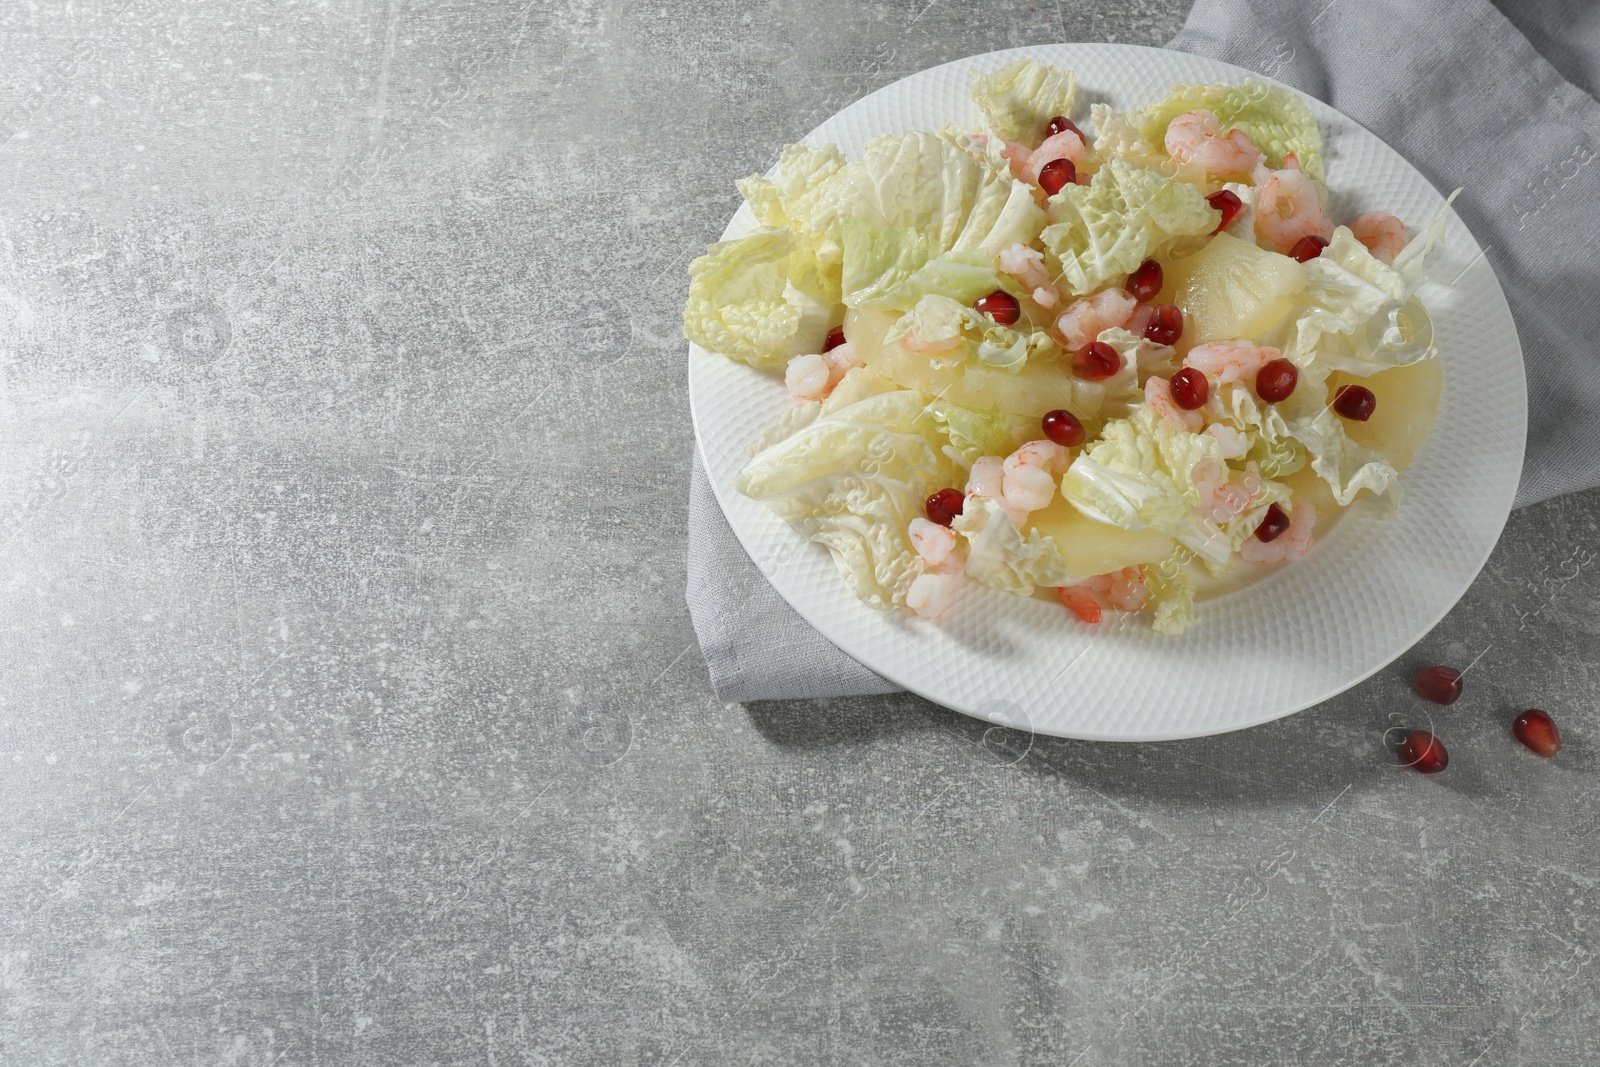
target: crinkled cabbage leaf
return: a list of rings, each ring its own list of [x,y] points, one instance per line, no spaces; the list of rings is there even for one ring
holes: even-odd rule
[[[1031,59],[1013,61],[993,72],[976,76],[971,84],[971,94],[982,112],[990,132],[1005,139],[1036,146],[1044,139],[1047,125],[1055,116],[1070,116],[1077,85],[1075,74]]]
[[[906,534],[911,519],[921,516],[925,497],[957,480],[957,466],[943,450],[946,440],[936,421],[923,415],[929,399],[918,392],[902,389],[866,368],[851,370],[829,399],[816,405],[816,414],[783,438],[769,441],[755,454],[734,483],[740,492],[763,503],[830,551],[841,574],[863,601],[884,611],[902,603],[910,583],[924,569]]]
[[[1197,188],[1113,157],[1094,176],[1088,186],[1067,185],[1048,201],[1052,224],[1042,231],[1042,240],[1060,262],[1064,285],[1074,295],[1090,294],[1111,280],[1129,273],[1171,239],[1209,234],[1222,218]]]
[[[690,289],[684,312],[684,330],[688,339],[706,349],[758,367],[775,367],[799,353],[819,351],[826,334],[832,306],[839,301],[838,285],[820,270],[813,254],[790,230],[765,228],[743,238],[715,243],[689,265]]]
[[[1163,146],[1168,125],[1179,115],[1199,108],[1215,113],[1223,130],[1241,129],[1265,155],[1270,166],[1281,169],[1286,155],[1295,154],[1302,170],[1315,180],[1323,180],[1322,142],[1316,120],[1303,100],[1293,91],[1251,80],[1238,85],[1218,84],[1176,84],[1167,98],[1138,110],[1133,117],[1143,138],[1153,146]]]

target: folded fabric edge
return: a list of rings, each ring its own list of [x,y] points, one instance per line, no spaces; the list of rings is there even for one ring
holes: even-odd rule
[[[738,541],[711,488],[697,442],[692,459],[688,516],[686,602],[718,698],[726,702],[811,699],[897,693],[903,690],[853,659],[806,622],[777,592]]]

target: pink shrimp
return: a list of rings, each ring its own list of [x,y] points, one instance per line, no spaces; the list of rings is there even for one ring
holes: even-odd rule
[[[1034,301],[1046,309],[1052,308],[1059,302],[1059,294],[1049,273],[1043,266],[1043,253],[1022,243],[1015,243],[1000,252],[998,260],[1000,270],[1015,277],[1030,289]]]
[[[1138,306],[1136,299],[1123,288],[1104,289],[1092,296],[1081,298],[1068,305],[1056,322],[1056,329],[1069,350],[1075,351],[1093,342],[1103,330],[1125,326],[1133,317]]]
[[[822,354],[823,360],[829,371],[828,389],[830,393],[850,370],[864,366],[864,363],[856,353],[851,343],[845,342]]]
[[[1225,466],[1207,455],[1195,463],[1191,469],[1190,476],[1197,490],[1198,498],[1195,511],[1202,516],[1209,516],[1215,507],[1217,490],[1225,483],[1227,474]]]
[[[1019,529],[1026,520],[1026,512],[1018,509],[1007,502],[1004,495],[1004,461],[1001,457],[986,456],[973,460],[965,490],[968,497],[993,499]]]
[[[1291,561],[1302,557],[1308,553],[1314,541],[1313,533],[1316,520],[1316,509],[1308,502],[1303,501],[1294,505],[1290,513],[1291,524],[1286,531],[1270,542],[1263,542],[1253,536],[1246,539],[1240,549],[1240,556],[1248,562],[1266,564],[1276,564]]]
[[[1083,581],[1059,588],[1057,592],[1064,605],[1086,623],[1095,624],[1101,621],[1103,607],[1132,612],[1143,610],[1150,602],[1151,594],[1138,567],[1129,567],[1121,570],[1094,576]]]
[[[1129,319],[1122,327],[1130,332],[1142,337],[1154,314],[1154,306],[1147,303],[1138,305]]]
[[[914,549],[930,565],[937,566],[946,562],[955,550],[957,539],[955,532],[948,527],[939,525],[919,516],[909,523],[908,534]]]
[[[1352,235],[1372,253],[1374,257],[1390,265],[1410,240],[1409,232],[1403,222],[1395,216],[1384,212],[1374,211],[1362,215],[1349,224]]]
[[[943,563],[932,566],[916,577],[908,588],[905,599],[906,607],[919,616],[930,619],[938,618],[949,608],[964,580],[964,562],[959,555],[951,555]]]
[[[1192,348],[1183,360],[1184,366],[1198,370],[1220,385],[1244,379],[1253,379],[1265,364],[1280,357],[1280,352],[1277,348],[1261,346],[1242,340],[1208,342]]]
[[[999,155],[1008,161],[1013,176],[1020,178],[1033,150],[1023,143],[1000,139]],[[964,140],[969,144],[986,150],[990,140],[989,136],[981,133],[964,134]]]
[[[1025,514],[1046,507],[1054,495],[1057,476],[1065,470],[1070,458],[1069,450],[1048,440],[1028,441],[1003,461],[1002,494],[1006,505]]]
[[[1112,573],[1110,586],[1107,595],[1112,605],[1120,610],[1134,612],[1142,610],[1150,603],[1151,595],[1139,568],[1135,566]]]
[[[1198,492],[1197,515],[1218,524],[1227,523],[1250,508],[1261,496],[1263,487],[1258,468],[1252,461],[1237,480],[1229,480],[1230,470],[1210,457],[1206,457],[1196,463],[1190,472]],[[1208,432],[1216,427],[1207,427]]]
[[[793,357],[787,364],[785,375],[785,384],[791,396],[800,401],[816,401],[825,398],[829,391],[830,369],[821,354],[803,354]]]
[[[958,333],[949,338],[930,342],[924,342],[917,337],[914,331],[908,331],[900,340],[900,345],[909,351],[927,354],[931,354],[950,351],[959,346],[963,340],[962,334]]]
[[[1172,397],[1168,380],[1157,376],[1152,376],[1145,382],[1145,400],[1172,428],[1195,432],[1200,431],[1205,422],[1199,410],[1185,410],[1178,407]]]
[[[1064,605],[1084,622],[1092,625],[1100,623],[1102,615],[1101,605],[1091,593],[1082,586],[1086,583],[1080,583],[1076,585],[1060,587],[1057,594]]]
[[[1219,118],[1210,110],[1199,109],[1177,116],[1168,126],[1164,141],[1167,151],[1176,162],[1197,164],[1210,174],[1245,174],[1251,172],[1261,158],[1261,153],[1241,130],[1234,129],[1223,135]]]
[[[813,401],[825,399],[849,371],[864,365],[847,341],[822,354],[802,354],[791,359],[786,367],[785,384],[792,396],[799,401]]]
[[[1297,158],[1292,153],[1285,157],[1285,167],[1279,171],[1266,168],[1264,161],[1255,168],[1254,177],[1258,192],[1255,214],[1255,226],[1257,237],[1276,250],[1286,254],[1302,239],[1308,236],[1331,237],[1333,229],[1323,210],[1316,184],[1300,170]]]
[[[1083,163],[1088,155],[1088,147],[1073,130],[1065,130],[1048,138],[1036,149],[1032,151],[1019,178],[1037,186],[1040,173],[1046,164],[1056,159],[1065,158],[1072,162],[1075,168]]]
[[[999,155],[1008,160],[1014,176],[1021,178],[1034,150],[1023,143],[1005,140]]]

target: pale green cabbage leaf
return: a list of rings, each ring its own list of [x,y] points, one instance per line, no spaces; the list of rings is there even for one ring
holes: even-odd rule
[[[1163,148],[1166,132],[1173,118],[1196,109],[1207,109],[1216,115],[1224,132],[1237,128],[1244,132],[1274,168],[1282,168],[1285,156],[1294,152],[1302,170],[1318,182],[1324,179],[1322,142],[1316,119],[1302,99],[1291,90],[1250,80],[1238,85],[1218,84],[1176,84],[1168,97],[1136,111],[1134,119],[1143,138],[1151,145]]]
[[[967,551],[965,575],[993,588],[1018,595],[1030,595],[1036,586],[1057,587],[1079,580],[1068,569],[1053,539],[1032,529],[1025,537],[995,500],[979,497],[968,497],[962,513],[952,524],[952,528],[965,539]]]
[[[991,410],[978,410],[962,406],[938,397],[928,404],[925,413],[945,434],[949,442],[944,451],[964,467],[969,467],[980,456],[1006,456],[1038,433],[1038,419]]]
[[[930,257],[952,249],[966,230],[969,220],[977,211],[983,231],[982,218],[998,217],[1010,195],[1013,178],[934,133],[916,132],[882,136],[868,143],[861,158],[847,162],[784,207],[796,227],[823,238],[838,242],[843,221],[852,217],[864,221],[873,232],[909,226],[926,239]]]
[[[1329,407],[1326,385],[1320,381],[1302,379],[1289,403],[1281,404],[1288,433],[1305,447],[1309,454],[1311,467],[1329,486],[1339,506],[1348,506],[1363,489],[1379,495],[1400,490],[1400,475],[1384,456],[1351,440],[1345,430],[1343,420]]]
[[[842,576],[863,601],[883,611],[903,603],[908,586],[924,568],[906,533],[911,520],[922,515],[922,503],[930,493],[956,482],[958,467],[942,449],[947,440],[935,421],[923,415],[929,399],[919,393],[898,388],[866,368],[851,371],[826,401],[816,405],[816,414],[783,438],[769,441],[751,459],[734,483],[741,493],[767,504],[777,515],[829,549]]]
[[[1258,495],[1249,509],[1219,526],[1213,519],[1197,513],[1202,497],[1194,475],[1198,464],[1206,461],[1238,483],[1241,474],[1224,464],[1216,438],[1171,427],[1149,406],[1139,408],[1131,417],[1107,423],[1100,439],[1075,458],[1062,480],[1061,490],[1067,501],[1089,518],[1130,530],[1152,528],[1165,532],[1214,571],[1224,568],[1270,504],[1288,499],[1288,488],[1269,479],[1259,478]]]
[[[684,330],[688,339],[706,349],[757,367],[777,367],[796,354],[819,351],[827,332],[832,306],[840,300],[837,284],[820,271],[811,250],[788,230],[763,229],[742,238],[715,243],[689,265],[690,289],[684,312]]]
[[[846,166],[846,159],[834,144],[815,147],[801,143],[786,146],[782,151],[775,178],[751,176],[736,183],[760,225],[777,228],[796,228],[815,211],[812,201],[816,190]]]
[[[846,219],[841,228],[842,248],[841,290],[843,303],[850,307],[870,305],[887,298],[901,288],[928,261],[927,240],[914,229],[907,227],[886,229],[875,235],[867,223],[858,219]]]
[[[910,334],[925,343],[935,343],[959,337],[961,343],[954,348],[934,354],[937,361],[949,365],[968,358],[1003,370],[1019,370],[1031,358],[1049,358],[1059,354],[1059,348],[1046,332],[1038,331],[1020,331],[998,324],[966,303],[941,293],[933,293],[923,297],[889,329],[884,338],[884,345],[896,344]]]
[[[1136,122],[1138,116],[1116,111],[1106,104],[1091,104],[1091,117],[1094,133],[1090,156],[1083,169],[1095,170],[1114,157],[1132,165],[1156,171],[1172,179],[1201,187],[1206,186],[1209,180],[1207,172],[1199,165],[1178,163],[1167,154],[1163,144],[1152,144],[1143,137]]]
[[[1307,460],[1305,450],[1291,433],[1282,413],[1277,405],[1260,403],[1251,389],[1240,383],[1230,383],[1219,387],[1215,407],[1222,417],[1217,420],[1244,434],[1248,444],[1247,453],[1240,459],[1231,462],[1255,462],[1262,475],[1270,478],[1285,477],[1302,468]]]
[[[1209,234],[1220,220],[1220,214],[1208,204],[1198,188],[1113,158],[1095,174],[1088,186],[1069,184],[1049,200],[1049,213],[1054,222],[1043,230],[1040,238],[1060,262],[1063,282],[1073,295],[1086,295],[1113,279],[1129,273],[1171,239]]]
[[[982,112],[990,132],[1005,139],[1036,146],[1044,139],[1046,126],[1054,116],[1070,116],[1076,93],[1076,74],[1030,59],[1011,62],[993,72],[976,76],[971,84],[971,94]]]
[[[1152,597],[1152,627],[1156,632],[1171,636],[1181,635],[1197,618],[1195,607],[1195,588],[1187,573],[1186,564],[1190,556],[1181,545],[1169,559],[1159,564],[1145,566],[1141,571]]]
[[[1156,343],[1121,327],[1102,330],[1095,339],[1108,345],[1119,354],[1120,364],[1118,371],[1099,383],[1103,390],[1103,399],[1100,414],[1107,419],[1130,416],[1145,401],[1140,379],[1153,373],[1164,372],[1169,375],[1178,368],[1177,353],[1172,347]]]

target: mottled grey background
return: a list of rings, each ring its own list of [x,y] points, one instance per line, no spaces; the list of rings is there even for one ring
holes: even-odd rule
[[[712,696],[683,605],[685,488],[691,444],[679,319],[687,259],[718,233],[737,202],[732,184],[849,100],[907,73],[963,55],[1045,39],[1164,42],[1181,23],[1183,0],[1024,4],[887,3],[302,3],[54,2],[0,8],[0,1061],[10,1064],[1391,1064],[1593,1063],[1600,838],[1598,494],[1519,512],[1478,584],[1436,632],[1374,679],[1324,706],[1244,734],[1176,744],[1111,746],[998,736],[914,697],[725,707]],[[1433,779],[1397,767],[1383,731],[1427,720],[1406,679],[1432,661],[1473,662],[1465,698],[1434,716],[1453,763]],[[1533,703],[1558,716],[1569,747],[1546,764],[1509,741],[1508,718]]]

